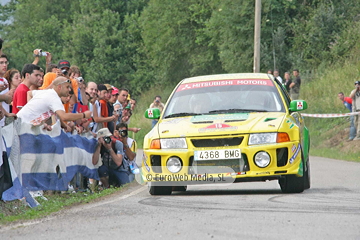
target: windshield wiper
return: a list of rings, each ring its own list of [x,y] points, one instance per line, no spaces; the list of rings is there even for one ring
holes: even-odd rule
[[[168,115],[163,118],[167,119],[166,118],[178,117],[185,116],[190,116],[201,115],[203,114],[193,113],[181,112],[183,113],[176,113]]]
[[[229,113],[246,112],[267,112],[267,110],[251,109],[223,109],[221,110],[215,110],[208,112],[211,113]]]

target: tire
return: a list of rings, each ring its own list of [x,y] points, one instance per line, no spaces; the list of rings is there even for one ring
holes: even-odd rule
[[[279,184],[283,193],[300,193],[304,191],[305,187],[304,180],[304,176],[302,177],[298,177],[295,175],[287,175],[280,179],[279,180]]]
[[[171,195],[172,191],[172,186],[159,186],[149,185],[149,193],[152,195]]]
[[[176,191],[185,192],[187,190],[187,186],[174,186],[172,189],[172,191]]]
[[[303,175],[302,177],[298,177],[295,175],[286,175],[279,179],[279,184],[281,189],[283,193],[299,193],[303,192],[306,188],[306,184],[307,180],[305,179],[308,179],[308,184],[310,188],[310,181],[309,168],[304,166],[306,163],[308,167],[309,166],[308,161],[306,161],[308,162],[303,164]],[[302,161],[304,162],[302,153],[301,151],[302,157]]]
[[[309,189],[311,187],[310,178],[310,165],[309,158],[306,163],[305,173],[304,174],[305,178],[304,189]]]

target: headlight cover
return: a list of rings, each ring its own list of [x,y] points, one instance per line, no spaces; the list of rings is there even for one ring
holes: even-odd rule
[[[161,147],[163,149],[187,149],[187,144],[185,138],[169,138],[167,139],[160,139]]]
[[[264,151],[259,151],[261,152],[256,153],[254,157],[254,161],[257,166],[261,168],[265,168],[266,167],[270,164],[270,160],[271,160],[269,155],[268,153]]]
[[[272,143],[276,143],[277,137],[277,133],[253,133],[255,134],[250,134],[248,142],[248,145],[268,144]]]
[[[168,160],[166,165],[168,170],[172,173],[176,173],[180,171],[182,167],[182,163],[180,159],[176,157],[170,157]]]

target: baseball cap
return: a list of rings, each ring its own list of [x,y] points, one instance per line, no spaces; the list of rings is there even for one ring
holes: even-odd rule
[[[60,60],[58,63],[57,67],[60,68],[60,69],[65,67],[70,68],[70,62],[66,60]]]
[[[108,128],[100,128],[102,129],[98,130],[97,134],[97,138],[105,137],[109,137],[112,136],[112,135]]]
[[[358,84],[360,85],[360,81],[355,81],[355,85]]]
[[[131,104],[130,103],[126,105],[128,106],[125,107],[125,109],[131,109]]]
[[[112,92],[112,96],[113,95],[119,94],[119,92],[118,88],[114,87],[111,88],[113,88]]]
[[[106,86],[103,84],[99,84],[98,87],[98,91],[107,90],[108,90]]]
[[[113,90],[113,87],[109,84],[103,84],[106,86],[107,90]]]

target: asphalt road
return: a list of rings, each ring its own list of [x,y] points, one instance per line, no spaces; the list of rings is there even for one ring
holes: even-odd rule
[[[311,157],[311,188],[300,194],[282,194],[277,181],[273,181],[262,183],[236,183],[223,188],[199,186],[190,186],[187,192],[157,197],[149,195],[147,187],[134,183],[125,191],[102,201],[73,208],[51,216],[45,219],[0,228],[0,239],[143,239],[283,239],[360,239],[360,164],[356,163],[315,157]]]

